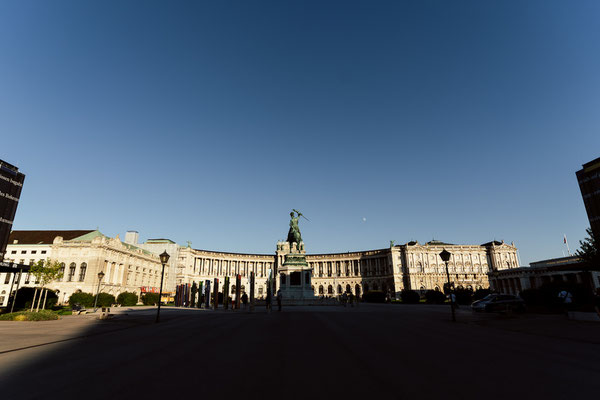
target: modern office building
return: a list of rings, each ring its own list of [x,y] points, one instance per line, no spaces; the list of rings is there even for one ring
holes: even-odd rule
[[[25,175],[19,172],[18,168],[0,159],[0,261],[3,260],[8,242],[9,237],[18,205],[21,193]]]
[[[594,232],[597,237],[600,237],[600,157],[581,166],[584,167],[576,173],[582,196],[592,231]]]

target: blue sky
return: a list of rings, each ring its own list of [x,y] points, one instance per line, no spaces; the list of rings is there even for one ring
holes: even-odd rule
[[[276,240],[286,238],[290,208],[300,209],[312,221],[300,224],[308,252],[332,252],[379,248],[411,240],[479,244],[495,239],[516,243],[523,263],[563,255],[563,233],[574,249],[589,225],[575,176],[581,164],[600,156],[600,3],[596,1],[541,1],[339,1],[270,1],[159,2],[145,1],[0,1],[0,158],[18,166],[27,176],[13,229],[99,229],[110,236],[138,229],[142,238],[167,237],[181,243],[191,239],[194,248],[242,252],[274,253]]]

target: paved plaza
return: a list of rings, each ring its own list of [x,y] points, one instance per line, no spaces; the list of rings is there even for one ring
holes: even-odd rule
[[[38,322],[0,322],[0,396],[4,399],[140,398],[162,396],[173,399],[190,396],[197,398],[289,398],[293,399],[370,398],[418,399],[437,398],[536,398],[551,399],[595,397],[600,391],[600,324],[568,320],[560,315],[530,315],[512,316],[473,314],[468,309],[459,309],[456,323],[450,322],[448,306],[361,304],[360,308],[326,307],[291,307],[268,314],[261,308],[254,313],[163,308],[160,324],[153,324],[155,310],[146,308],[120,309],[114,320],[100,321],[91,316],[68,316],[59,321]]]

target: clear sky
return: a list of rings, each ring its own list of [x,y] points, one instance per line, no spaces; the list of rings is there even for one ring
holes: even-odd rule
[[[338,1],[139,1],[0,1],[0,158],[18,166],[27,176],[13,229],[95,229],[111,236],[138,229],[142,238],[168,237],[182,244],[191,239],[194,248],[242,252],[274,253],[276,240],[286,238],[290,209],[299,209],[311,220],[300,223],[308,252],[331,252],[381,248],[411,240],[479,244],[495,239],[516,243],[523,263],[563,255],[563,234],[567,234],[573,251],[589,226],[575,174],[582,164],[600,156],[600,11],[599,1]]]

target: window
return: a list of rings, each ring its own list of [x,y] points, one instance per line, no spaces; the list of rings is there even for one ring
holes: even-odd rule
[[[11,254],[15,254],[18,252],[16,250],[12,250],[11,253]]]
[[[35,254],[38,252],[36,250],[32,250],[31,253],[31,254]]]
[[[75,263],[71,263],[69,267],[69,271],[67,281],[69,282],[73,281],[73,280],[75,273],[76,269],[76,265]]]
[[[328,294],[332,295],[333,293],[333,289],[332,285],[329,285],[328,288]]]
[[[87,265],[85,262],[81,264],[79,274],[79,281],[82,282],[85,280],[86,271],[87,267]]]
[[[61,268],[59,272],[60,273],[60,277],[58,278],[57,279],[58,282],[61,282],[63,278],[65,270],[65,264],[63,263],[61,263]]]
[[[318,291],[319,289],[319,295],[323,295],[324,293],[324,287],[321,285],[320,284]]]
[[[21,253],[22,254],[27,254],[27,251],[26,250],[22,250]]]
[[[9,284],[10,282],[10,275],[11,275],[10,273],[6,273],[6,275],[5,279],[4,284]]]
[[[42,254],[46,254],[46,250],[42,250],[41,253]]]
[[[31,276],[30,272],[28,272],[25,279],[25,284],[29,284],[30,280],[30,274]]]

